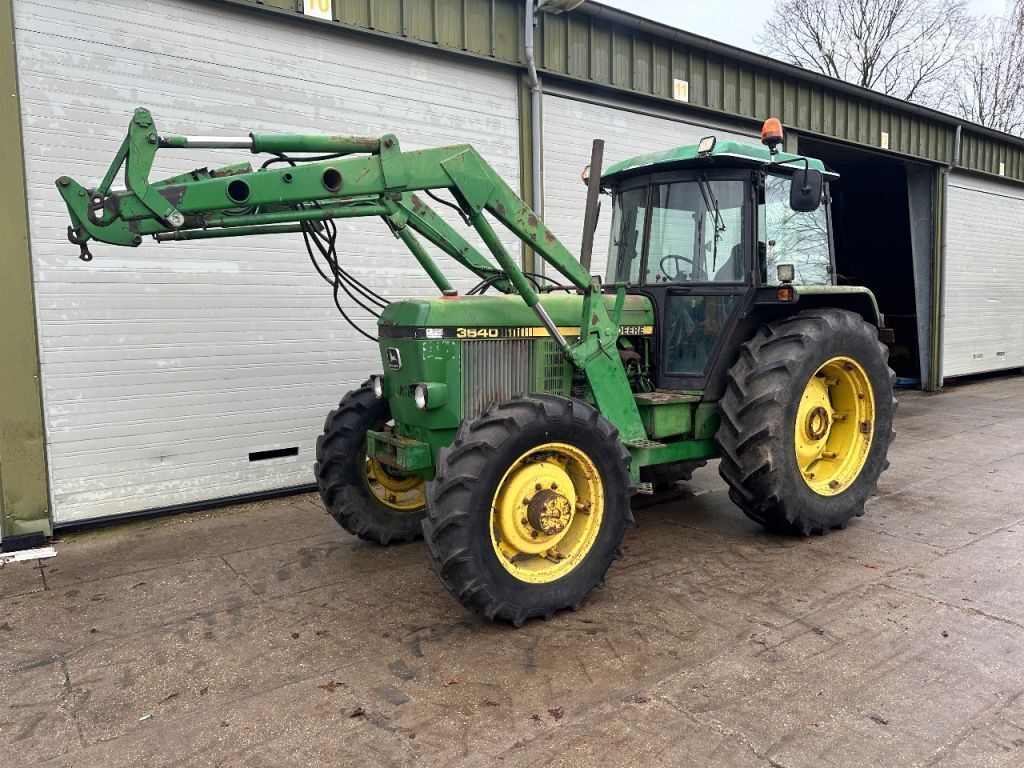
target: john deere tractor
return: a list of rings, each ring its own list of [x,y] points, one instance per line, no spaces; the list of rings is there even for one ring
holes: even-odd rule
[[[830,224],[829,185],[838,179],[817,160],[780,152],[782,126],[769,119],[760,146],[706,138],[699,143],[618,162],[602,174],[597,150],[589,175],[584,243],[592,242],[600,192],[612,194],[607,279],[589,275],[589,245],[578,259],[468,144],[403,152],[395,135],[378,137],[251,134],[241,139],[162,135],[146,109],[137,109],[119,153],[98,187],[88,190],[66,176],[56,182],[71,215],[69,237],[89,260],[89,240],[135,247],[148,235],[161,242],[282,233],[299,233],[337,302],[381,308],[376,328],[382,371],[343,397],[317,441],[315,477],[328,512],[349,532],[380,545],[424,536],[431,564],[445,587],[470,610],[515,624],[578,606],[620,555],[632,495],[681,478],[714,457],[734,503],[767,528],[805,536],[843,527],[863,509],[887,463],[895,403],[886,345],[892,341],[872,294],[866,288],[837,285]],[[388,302],[351,273],[352,256],[372,266],[373,253],[338,254],[336,220],[355,217],[380,217],[437,286],[437,297]],[[247,162],[152,182],[148,177],[159,148],[238,148],[268,155],[255,171]],[[460,296],[427,250],[424,240],[478,278],[477,286]],[[492,221],[509,230],[545,264],[544,273],[524,271],[496,233]],[[425,198],[452,206],[486,246],[487,256],[428,207]],[[124,189],[112,188],[123,166]]]

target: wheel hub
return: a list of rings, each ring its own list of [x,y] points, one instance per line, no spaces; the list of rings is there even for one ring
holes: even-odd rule
[[[806,421],[805,427],[807,435],[812,441],[817,441],[823,438],[828,432],[831,422],[828,410],[824,407],[820,406],[815,406],[808,414]]]
[[[873,437],[875,414],[873,391],[866,370],[850,357],[836,357],[825,362],[808,381],[798,406],[794,434],[794,447],[798,467],[806,483],[819,495],[830,496],[841,493],[853,484],[865,466]]]
[[[539,555],[556,546],[572,522],[576,499],[573,483],[564,466],[553,457],[543,456],[531,461],[521,462],[511,470],[496,498],[497,521],[501,540],[512,550],[524,554]]]
[[[529,451],[512,463],[496,489],[491,511],[492,544],[501,564],[519,580],[530,583],[546,583],[554,581],[573,569],[586,557],[597,535],[603,515],[603,489],[599,474],[591,459],[580,449],[564,443],[547,443]]]
[[[550,536],[562,532],[569,524],[573,511],[571,502],[566,496],[551,489],[543,489],[532,498],[527,506],[527,518],[531,527],[540,533]]]

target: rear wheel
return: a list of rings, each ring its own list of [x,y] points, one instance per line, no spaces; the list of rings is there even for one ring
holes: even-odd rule
[[[730,487],[730,497],[748,516],[769,528],[807,535],[845,526],[851,517],[863,515],[865,502],[875,492],[880,474],[888,466],[887,452],[894,435],[892,425],[896,402],[893,396],[894,373],[887,367],[887,348],[878,341],[876,329],[854,313],[836,309],[808,310],[763,327],[741,349],[740,359],[728,373],[728,388],[720,403],[721,425],[717,436],[723,453],[719,471]]]
[[[448,590],[470,610],[520,626],[528,617],[548,617],[561,608],[576,608],[588,592],[601,581],[609,565],[621,556],[620,547],[627,520],[630,493],[629,456],[614,427],[591,407],[579,401],[550,395],[534,395],[492,406],[477,419],[463,424],[451,446],[440,453],[434,481],[428,484],[428,514],[423,526],[432,566]]]
[[[400,473],[366,456],[366,432],[386,429],[391,416],[388,401],[376,397],[367,384],[347,394],[336,409],[327,416],[323,434],[317,440],[317,461],[314,472],[322,500],[330,515],[347,531],[365,540],[385,545],[395,541],[411,541],[420,537],[425,509],[425,481],[419,476]]]

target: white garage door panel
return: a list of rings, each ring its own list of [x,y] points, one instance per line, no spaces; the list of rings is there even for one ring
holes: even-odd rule
[[[638,155],[696,143],[702,137],[713,134],[719,138],[749,141],[751,137],[704,125],[695,125],[664,117],[637,113],[560,96],[545,95],[543,104],[544,168],[544,221],[575,256],[580,252],[587,189],[581,179],[581,171],[590,162],[593,139],[605,140],[604,167]],[[601,216],[595,237],[591,273],[604,276],[607,257],[611,209],[610,200],[603,196]]]
[[[64,237],[68,219],[52,182],[63,173],[94,185],[114,156],[136,106],[150,107],[162,132],[243,135],[250,132],[397,134],[404,149],[472,142],[511,184],[519,177],[516,83],[511,73],[451,63],[432,56],[263,16],[182,0],[16,0],[15,11],[30,215],[54,520],[59,523],[308,483],[312,480],[313,446],[326,414],[346,392],[379,367],[377,348],[350,329],[333,308],[330,289],[315,273],[298,235],[119,248],[96,244],[94,261],[84,266]],[[414,260],[377,219],[338,223],[342,262],[375,290],[392,298],[437,294]],[[246,153],[191,150],[158,154],[155,176],[252,159]],[[298,446],[299,456],[249,463],[249,452]],[[459,288],[476,280],[441,254],[439,260]],[[373,324],[357,307],[351,312],[369,329]],[[443,209],[441,213],[465,232],[463,223]],[[510,250],[518,247],[511,236],[503,237]]]
[[[943,375],[949,377],[1024,366],[1024,240],[1021,236],[1021,224],[1024,220],[1024,187],[953,172],[949,179],[947,214],[947,249],[945,269],[943,344]]]

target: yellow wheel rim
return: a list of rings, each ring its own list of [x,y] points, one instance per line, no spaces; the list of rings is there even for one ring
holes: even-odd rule
[[[381,504],[393,510],[401,512],[413,512],[421,510],[425,504],[425,482],[422,477],[397,473],[389,469],[376,460],[367,458],[365,463],[364,478],[367,488]]]
[[[798,467],[807,485],[821,496],[834,496],[846,490],[857,479],[864,467],[872,444],[875,422],[875,406],[872,388],[866,372],[858,362],[849,357],[835,357],[824,363],[807,383],[798,408],[795,425],[795,450]]]
[[[603,486],[597,468],[584,451],[568,444],[553,442],[538,446],[520,456],[503,475],[493,498],[490,515],[492,545],[501,565],[519,580],[530,583],[548,583],[557,580],[577,567],[591,550],[601,527],[604,508]]]

